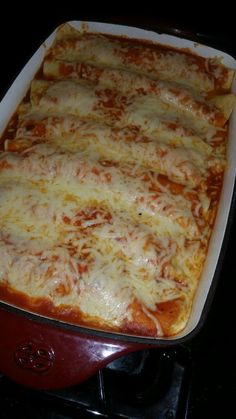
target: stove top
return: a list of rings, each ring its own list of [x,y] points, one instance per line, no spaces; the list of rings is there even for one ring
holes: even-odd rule
[[[94,376],[82,384],[61,390],[47,391],[36,391],[28,389],[13,383],[3,376],[0,377],[1,410],[0,419],[6,419],[15,417],[27,419],[67,419],[80,417],[89,418],[101,417],[108,418],[115,417],[120,418],[179,419],[183,418],[188,406],[190,390],[192,358],[188,347],[180,347],[172,350],[149,349],[132,353],[124,356],[114,361],[101,370]]]

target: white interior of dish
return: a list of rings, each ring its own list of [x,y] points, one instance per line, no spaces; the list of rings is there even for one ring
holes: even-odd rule
[[[236,171],[236,143],[233,139],[236,128],[236,110],[235,108],[230,121],[228,151],[227,149],[228,161],[220,202],[214,230],[210,241],[208,254],[199,285],[196,293],[190,318],[186,327],[182,332],[175,336],[167,339],[172,340],[186,336],[194,330],[200,319],[212,282],[220,253],[226,227],[232,198]],[[179,48],[188,48],[192,51],[205,57],[220,57],[225,65],[236,70],[236,60],[229,55],[221,51],[184,39],[164,34],[160,34],[153,32],[133,27],[93,22],[84,22],[74,21],[69,23],[77,29],[93,32],[104,33],[140,39],[144,39]],[[39,68],[46,52],[51,45],[55,37],[56,29],[40,47],[25,66],[12,85],[0,103],[0,134],[3,132],[9,120],[14,113],[18,105],[25,95],[30,86],[30,82]],[[236,92],[236,80],[234,80],[233,91]]]

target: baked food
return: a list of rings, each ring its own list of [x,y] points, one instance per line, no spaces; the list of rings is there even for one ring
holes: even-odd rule
[[[14,303],[28,310],[92,328],[153,337],[173,336],[184,328],[188,320],[193,300],[205,259],[218,205],[226,161],[227,122],[234,106],[234,95],[230,93],[233,71],[225,67],[216,59],[207,59],[187,52],[140,41],[99,34],[79,33],[68,24],[58,30],[56,38],[31,86],[29,94],[21,104],[3,135],[4,149],[0,155],[0,266],[0,295],[2,300]]]

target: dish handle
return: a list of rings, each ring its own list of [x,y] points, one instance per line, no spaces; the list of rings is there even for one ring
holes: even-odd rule
[[[130,352],[142,349],[147,345],[119,341],[74,331],[67,328],[54,326],[48,322],[40,321],[35,321],[34,318],[23,316],[0,307],[0,371],[14,381],[32,388],[39,389],[52,389],[63,388],[81,383],[97,372],[101,368],[115,359]]]

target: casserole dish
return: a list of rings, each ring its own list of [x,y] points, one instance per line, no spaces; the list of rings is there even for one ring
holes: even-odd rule
[[[187,325],[182,332],[170,337],[152,339],[148,337],[132,336],[128,334],[108,333],[92,329],[87,329],[44,318],[25,311],[20,310],[15,307],[2,303],[1,313],[2,331],[4,335],[0,341],[3,342],[1,359],[3,363],[2,371],[20,382],[38,387],[64,386],[76,383],[90,375],[93,371],[120,354],[140,348],[146,345],[154,345],[163,346],[176,344],[188,339],[197,331],[201,324],[212,297],[216,281],[216,272],[225,230],[227,223],[232,199],[235,175],[234,161],[236,149],[231,139],[235,123],[235,113],[231,119],[229,131],[228,164],[225,176],[217,218],[209,247],[207,259],[195,297],[190,318]],[[235,60],[226,54],[188,41],[164,35],[160,35],[133,28],[95,23],[71,22],[72,26],[85,29],[91,32],[106,33],[116,35],[123,35],[134,38],[151,40],[174,47],[187,48],[203,56],[210,57],[221,56],[226,67],[235,68]],[[1,130],[3,131],[9,119],[28,90],[29,82],[39,68],[45,54],[53,41],[55,35],[55,31],[45,42],[31,59],[14,83],[1,103]],[[75,369],[71,366],[70,371],[63,380],[57,380],[56,375],[61,376],[62,363],[68,369],[68,358],[73,354],[74,361],[77,355],[81,366]],[[80,360],[87,356],[89,367],[86,372]],[[18,333],[13,335],[10,331],[15,323],[19,323]],[[8,321],[9,329],[5,332],[3,326]],[[12,349],[15,344],[14,355],[12,355]],[[14,313],[18,313],[16,321]],[[68,344],[72,349],[68,352]],[[62,356],[57,354],[62,351]],[[61,345],[63,339],[65,344]],[[21,369],[25,371],[20,374]]]

